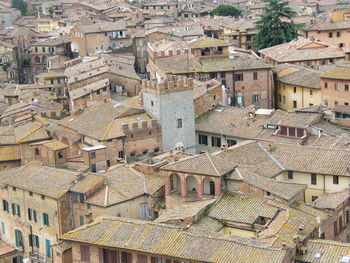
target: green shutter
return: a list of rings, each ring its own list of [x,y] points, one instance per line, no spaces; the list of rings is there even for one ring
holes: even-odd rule
[[[32,248],[33,244],[33,237],[30,233],[28,237],[29,241],[29,246],[31,246]]]
[[[34,219],[33,217],[34,221],[34,222],[38,222],[37,221],[36,211],[34,209],[33,211],[33,215]]]
[[[19,218],[21,215],[20,211],[20,207],[21,206],[17,205],[17,214]]]
[[[43,225],[49,226],[49,219],[48,215],[49,214],[43,213],[42,214]]]
[[[50,240],[45,239],[46,252],[46,256],[49,258],[51,258],[51,249]]]
[[[245,105],[244,96],[242,96],[242,105]]]
[[[39,236],[35,235],[34,234],[35,240],[35,244],[38,249],[40,247],[39,243],[40,245],[39,240]]]
[[[255,102],[254,99],[255,98],[253,94],[251,102],[254,103]]]
[[[15,205],[15,204],[10,205],[12,206],[12,214],[15,215],[16,215],[15,208],[16,210]]]
[[[80,216],[80,224],[81,226],[84,225],[84,216]]]
[[[5,230],[5,223],[3,222],[1,222],[1,227],[3,235],[6,235]]]
[[[15,239],[16,247],[19,247],[20,236],[19,231],[20,230],[15,230]]]
[[[28,208],[28,218],[31,222],[32,219],[31,210],[32,209]]]

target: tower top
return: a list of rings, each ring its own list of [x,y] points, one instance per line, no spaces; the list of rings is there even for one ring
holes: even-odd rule
[[[189,89],[193,89],[193,79],[174,75],[171,75],[166,78],[159,81],[155,79],[156,80],[151,80],[143,81],[142,86],[144,91],[161,94],[162,93],[167,93],[172,92]]]

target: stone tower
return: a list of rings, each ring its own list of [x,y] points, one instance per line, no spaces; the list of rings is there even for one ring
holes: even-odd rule
[[[156,118],[157,118],[161,125],[163,152],[164,152],[183,147],[187,152],[194,153],[196,152],[195,145],[195,115],[194,106],[193,83],[193,79],[176,76],[169,76],[168,78],[160,81],[155,80],[149,81],[145,81],[143,84],[143,105],[146,110]]]

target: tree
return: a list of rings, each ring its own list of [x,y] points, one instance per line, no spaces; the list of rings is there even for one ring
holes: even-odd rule
[[[242,11],[232,6],[228,5],[220,5],[213,10],[210,13],[211,16],[228,16],[237,17],[241,15]]]
[[[298,31],[303,25],[293,23],[292,18],[296,16],[296,13],[287,5],[290,4],[286,1],[272,0],[264,0],[267,5],[264,10],[264,13],[259,21],[256,22],[257,28],[259,30],[258,34],[254,38],[254,50],[257,51],[261,49],[281,44],[292,40],[298,37]]]
[[[12,0],[12,7],[20,10],[22,15],[26,15],[27,13],[27,4],[22,0]]]

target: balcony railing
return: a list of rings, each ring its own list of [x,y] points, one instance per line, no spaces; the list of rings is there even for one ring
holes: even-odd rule
[[[51,258],[49,258],[46,256],[39,253],[34,253],[29,256],[31,257],[29,257],[32,263],[52,263],[52,262]]]

